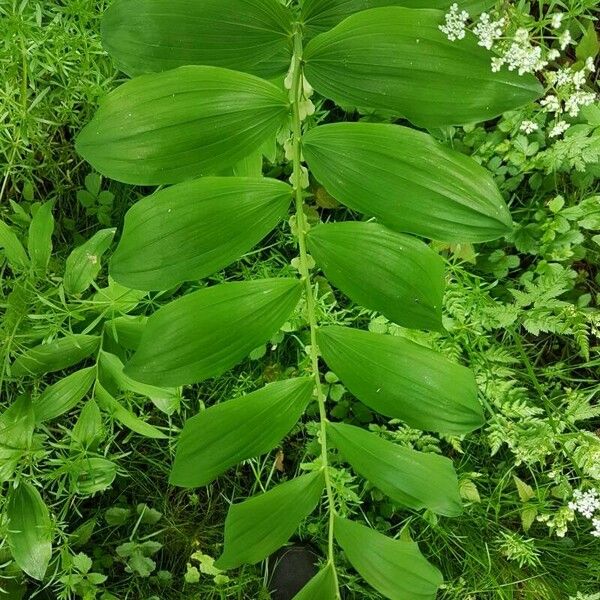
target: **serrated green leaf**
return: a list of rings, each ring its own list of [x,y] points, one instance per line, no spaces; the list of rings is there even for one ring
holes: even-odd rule
[[[451,434],[464,434],[481,426],[484,421],[481,407],[477,399],[477,389],[473,373],[468,369],[452,362],[436,352],[401,337],[374,333],[336,326],[328,326],[319,330],[317,336],[319,348],[329,368],[336,373],[351,392],[366,405],[386,416],[402,419],[411,427]]]
[[[214,563],[217,568],[225,570],[234,568],[243,564],[254,564],[262,560],[286,543],[296,530],[302,520],[312,513],[320,499],[325,484],[322,470],[301,476],[279,485],[267,492],[251,498],[239,504],[234,504],[230,507],[225,523],[225,538],[223,555]]]
[[[377,223],[343,222],[324,224],[310,230],[307,239],[308,247],[315,261],[323,270],[328,279],[361,306],[380,312],[392,321],[407,327],[442,330],[441,317],[444,284],[444,264],[442,259],[421,241],[392,231]]]
[[[461,514],[462,509],[457,478],[451,460],[436,454],[420,452],[393,443],[363,429],[342,423],[328,423],[329,440],[340,450],[342,456],[358,474],[367,479],[393,500],[402,505],[418,510],[425,508],[442,515],[457,516]]]
[[[527,502],[535,497],[535,493],[532,487],[528,484],[515,475],[513,475],[513,479],[517,488],[518,494],[521,502]]]
[[[303,413],[313,394],[313,381],[309,378],[299,378],[269,384],[263,388],[249,394],[212,407],[187,420],[178,441],[177,452],[170,478],[170,484],[186,487],[196,487],[208,484],[227,469],[242,461],[265,453],[274,448],[291,429]]]
[[[8,519],[8,529],[6,537],[13,558],[18,566],[29,576],[40,581],[44,578],[52,555],[52,543],[51,522],[48,510],[38,491],[27,481],[21,480],[17,488],[10,491],[6,508],[6,515]]]
[[[277,180],[262,178],[206,177],[167,188],[137,202],[126,214],[123,235],[111,262],[110,271],[113,278],[128,287],[147,290],[165,290],[185,281],[201,279],[225,267],[256,245],[286,214],[292,197],[291,186]]]
[[[391,600],[435,600],[437,590],[443,581],[441,573],[423,557],[416,543],[391,539],[384,535],[360,524],[335,516],[335,538],[344,551],[350,563],[368,583],[385,597]]]
[[[50,201],[40,205],[32,218],[29,229],[28,236],[28,251],[34,271],[39,274],[45,274],[52,251],[52,236],[54,229],[54,218],[52,214],[54,203]]]
[[[283,324],[298,302],[302,288],[299,280],[280,278],[220,284],[194,292],[176,300],[160,309],[150,317],[139,347],[133,357],[125,366],[125,373],[131,377],[145,383],[167,386],[189,384],[220,375],[245,358],[255,348],[269,339]]]
[[[100,383],[96,383],[95,390],[95,399],[99,407],[106,411],[110,416],[132,431],[146,437],[156,439],[165,439],[167,436],[155,427],[144,421],[122,405],[106,391]]]
[[[49,372],[61,370],[80,362],[92,354],[97,350],[100,340],[99,336],[78,334],[72,334],[46,344],[41,344],[24,352],[13,362],[11,369],[12,375],[18,377],[26,375],[37,376]]]
[[[428,8],[447,9],[453,4],[453,0],[303,0],[301,14],[304,25],[304,30],[309,37],[330,29],[352,14],[373,8],[395,6],[400,6],[410,8]],[[460,4],[460,8],[466,10],[471,14],[475,14],[493,5],[493,0],[466,0]]]
[[[290,41],[292,16],[290,10],[275,0],[146,0],[140,4],[137,0],[118,0],[111,5],[104,15],[102,25],[103,43],[119,69],[130,75],[163,71],[186,65],[210,65],[234,69],[270,78],[285,73],[291,60]],[[279,57],[281,50],[287,53]]]
[[[176,183],[195,177],[214,174],[235,164],[275,134],[288,116],[288,100],[283,90],[271,83],[251,75],[216,67],[202,66],[188,66],[161,73],[143,75],[122,85],[105,98],[93,119],[77,137],[76,150],[101,173],[122,182],[145,185]]]
[[[444,22],[444,12],[436,10],[387,7],[368,10],[349,16],[332,30],[319,35],[309,42],[304,53],[306,78],[319,93],[343,105],[391,111],[422,127],[438,127],[463,124],[486,120],[535,100],[544,90],[532,74],[521,75],[505,69],[495,73],[490,69],[490,53],[478,46],[476,37],[468,31],[465,39],[452,42],[438,29]]]
[[[87,394],[95,379],[96,375],[96,371],[95,367],[90,367],[78,371],[45,388],[42,394],[33,401],[33,405],[36,424],[53,419],[69,411]]]
[[[101,230],[96,233],[88,240],[73,250],[66,261],[65,271],[63,283],[65,290],[68,294],[75,295],[83,293],[91,284],[95,279],[100,271],[102,255],[108,250],[116,232],[115,228]]]
[[[335,572],[333,564],[329,563],[316,575],[294,596],[292,600],[339,600],[339,595]]]
[[[490,173],[469,157],[443,146],[427,134],[397,125],[364,123],[340,123],[318,127],[308,132],[303,141],[303,151],[311,171],[332,196],[349,207],[375,217],[391,229],[413,233],[448,242],[473,242],[491,240],[507,234],[513,226],[510,213]]]
[[[29,258],[18,238],[9,225],[0,220],[0,246],[3,250],[11,269],[17,271],[26,269],[29,265]]]

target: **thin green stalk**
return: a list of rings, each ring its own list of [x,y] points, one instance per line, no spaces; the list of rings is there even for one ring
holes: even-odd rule
[[[293,165],[292,184],[294,189],[297,231],[299,254],[299,270],[305,287],[306,307],[310,331],[310,351],[311,367],[315,382],[316,394],[319,408],[320,426],[321,459],[323,468],[328,504],[328,561],[332,565],[335,574],[334,549],[334,519],[336,512],[333,491],[329,475],[327,436],[327,416],[325,404],[325,398],[319,372],[319,358],[316,334],[318,326],[316,314],[314,288],[311,281],[306,243],[307,222],[304,210],[304,196],[301,183],[302,179],[301,151],[302,127],[300,112],[303,79],[302,68],[302,55],[303,51],[301,26],[296,24],[294,32],[294,53],[292,65],[292,71],[293,75],[291,93],[292,107],[292,145]],[[335,575],[337,588],[337,573]]]

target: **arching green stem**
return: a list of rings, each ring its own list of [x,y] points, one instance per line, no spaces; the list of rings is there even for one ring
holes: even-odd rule
[[[310,351],[311,367],[315,382],[316,394],[319,408],[320,426],[321,457],[324,473],[328,503],[328,560],[334,568],[334,532],[335,502],[330,477],[328,461],[327,432],[326,428],[327,416],[325,405],[325,397],[319,371],[318,349],[316,335],[318,327],[315,304],[315,290],[311,280],[306,243],[306,234],[308,227],[306,216],[304,210],[304,196],[302,186],[302,156],[301,152],[302,130],[300,107],[302,96],[303,75],[302,70],[302,54],[303,50],[301,25],[296,23],[294,34],[294,52],[292,66],[292,86],[291,90],[292,110],[292,145],[293,165],[292,184],[294,189],[297,232],[299,252],[299,269],[305,287],[306,307],[310,331]]]

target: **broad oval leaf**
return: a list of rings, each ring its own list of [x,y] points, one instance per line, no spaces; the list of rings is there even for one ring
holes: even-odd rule
[[[55,202],[49,201],[39,206],[32,218],[28,233],[28,251],[34,271],[40,274],[45,273],[49,262],[52,251],[52,236],[54,229],[54,219],[52,211]]]
[[[88,240],[73,250],[66,260],[65,271],[63,283],[65,290],[68,294],[75,295],[83,293],[91,284],[95,279],[101,268],[101,256],[108,250],[116,232],[115,228],[101,230],[97,232]]]
[[[147,290],[164,290],[188,280],[201,279],[225,267],[256,245],[286,214],[292,197],[292,188],[284,182],[268,178],[208,177],[176,185],[160,191],[136,203],[126,214],[123,236],[111,261],[110,272],[115,280],[131,288]]]
[[[145,0],[141,3],[137,0],[116,0],[105,13],[102,22],[103,43],[119,69],[132,76],[150,72],[163,71],[186,65],[210,65],[234,69],[267,77],[274,77],[285,73],[291,60],[290,44],[292,14],[277,0]],[[281,50],[287,50],[287,56],[274,60]]]
[[[315,128],[304,137],[303,151],[312,172],[332,196],[349,207],[375,217],[385,225],[395,230],[413,233],[448,242],[474,242],[492,240],[508,233],[512,227],[510,213],[490,173],[469,157],[443,146],[427,134],[397,125],[362,123],[340,123]]]
[[[298,302],[302,287],[300,281],[295,279],[277,278],[242,282],[226,283],[199,290],[176,300],[160,309],[150,317],[138,349],[125,368],[126,374],[142,382],[164,386],[189,384],[220,375],[245,358],[254,349],[263,343],[281,327]]]
[[[0,415],[0,482],[11,481],[23,457],[29,453],[32,446],[35,424],[35,418],[30,397],[26,395],[21,395]]]
[[[457,516],[461,514],[462,508],[457,477],[450,459],[435,454],[416,451],[383,439],[375,434],[360,428],[341,423],[328,423],[328,438],[357,473],[367,479],[393,500],[400,504],[416,510],[427,509],[445,516]]]
[[[148,321],[148,317],[141,315],[132,316],[126,315],[107,321],[106,330],[117,343],[123,348],[131,350],[136,350],[139,346],[143,333]]]
[[[8,519],[8,525],[6,537],[13,558],[18,566],[29,576],[40,581],[44,578],[52,553],[52,539],[51,522],[48,510],[37,489],[26,481],[21,480],[17,488],[10,491],[6,508],[6,515]]]
[[[339,594],[336,575],[334,566],[330,562],[320,571],[294,596],[292,600],[339,600]]]
[[[35,376],[50,372],[61,370],[80,362],[95,352],[99,346],[100,338],[94,335],[72,334],[46,344],[41,344],[26,351],[15,360],[11,367],[11,371],[14,376],[30,375]]]
[[[314,384],[311,378],[299,378],[269,384],[263,388],[249,394],[212,407],[187,420],[179,438],[176,455],[170,478],[170,484],[186,487],[196,487],[207,485],[226,470],[242,461],[268,452],[276,446],[300,418],[312,397]]]
[[[304,25],[304,30],[309,37],[330,29],[352,14],[369,9],[381,7],[398,6],[410,8],[428,8],[447,9],[453,4],[453,0],[303,0],[301,14]],[[470,13],[475,14],[488,7],[493,5],[493,0],[466,0],[460,3],[461,10],[466,10]]]
[[[113,462],[107,459],[91,456],[93,457],[85,457],[74,461],[70,466],[69,474],[72,486],[75,492],[82,495],[91,495],[105,490],[110,487],[117,475],[117,465]]]
[[[77,451],[82,448],[88,450],[94,451],[97,447],[103,436],[104,432],[101,412],[96,402],[92,398],[84,404],[78,419],[70,433],[71,435],[71,448]]]
[[[367,10],[348,17],[333,29],[316,37],[307,45],[304,57],[306,61],[305,73],[308,80],[318,92],[340,104],[390,111],[422,127],[438,127],[463,124],[486,120],[532,101],[542,94],[542,87],[532,74],[520,76],[514,71],[491,72],[489,52],[477,45],[477,39],[469,32],[464,40],[451,42],[438,28],[445,21],[443,12],[435,10],[388,7]]]
[[[317,336],[319,348],[329,368],[336,373],[354,395],[365,404],[383,415],[401,419],[411,427],[449,434],[464,434],[481,426],[484,422],[482,409],[477,399],[477,389],[473,373],[468,369],[452,362],[441,355],[416,343],[397,336],[377,334],[338,326],[329,326],[320,329]]]
[[[239,504],[234,504],[230,507],[225,523],[225,531],[224,552],[215,564],[218,568],[226,570],[245,564],[254,564],[264,559],[286,543],[296,530],[302,520],[312,513],[319,501],[325,484],[322,470],[301,476],[279,485],[267,492],[251,498]]]
[[[442,259],[423,242],[412,237],[394,232],[377,223],[342,222],[325,224],[310,230],[307,239],[310,252],[329,280],[360,305],[380,312],[392,321],[407,327],[442,330],[441,318],[444,283],[444,264]]]
[[[53,419],[71,410],[87,393],[91,387],[96,377],[96,367],[89,367],[76,372],[47,387],[40,396],[33,401],[33,405],[36,424]]]
[[[163,439],[167,437],[163,432],[138,417],[128,409],[124,407],[98,382],[95,387],[95,392],[94,396],[98,406],[104,410],[113,418],[132,431],[146,437],[156,439]]]
[[[417,544],[413,542],[394,540],[363,525],[335,516],[334,532],[336,540],[344,551],[350,563],[367,582],[389,600],[435,600],[437,590],[444,580],[438,569],[426,560],[420,552]]]
[[[29,265],[29,258],[24,248],[19,239],[11,227],[4,222],[0,220],[0,246],[3,250],[7,260],[10,266],[13,271],[25,270]]]
[[[211,66],[188,66],[160,73],[143,75],[122,85],[105,98],[93,119],[80,133],[76,142],[77,151],[102,174],[125,183],[147,185],[177,183],[190,178],[213,174],[234,165],[275,134],[288,116],[288,100],[283,89],[252,75]]]

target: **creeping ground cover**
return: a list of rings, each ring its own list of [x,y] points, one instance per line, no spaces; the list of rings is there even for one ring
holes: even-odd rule
[[[0,225],[2,367],[0,373],[0,599],[214,599],[593,600],[600,598],[600,410],[598,406],[600,106],[597,95],[597,7],[593,1],[492,2],[296,0],[65,0],[55,6],[8,0],[0,3],[8,44],[0,52],[6,71],[0,152],[3,162]],[[289,544],[310,554],[306,574],[281,576]]]

